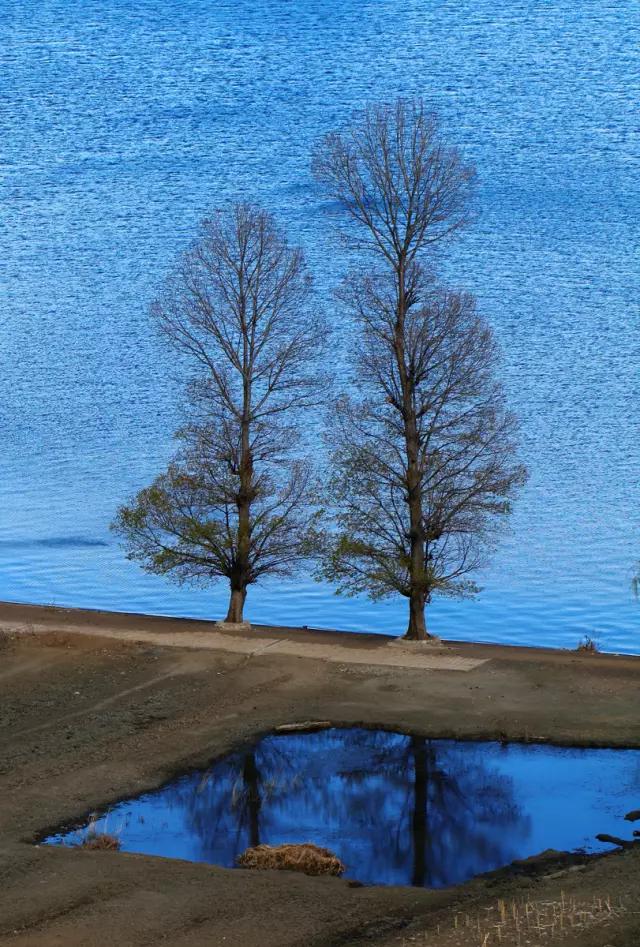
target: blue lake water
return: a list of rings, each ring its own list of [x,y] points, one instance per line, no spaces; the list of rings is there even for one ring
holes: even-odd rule
[[[478,222],[441,263],[451,282],[475,291],[504,348],[503,378],[522,423],[523,454],[532,474],[500,549],[478,580],[485,590],[475,602],[440,601],[431,607],[431,627],[446,637],[574,647],[583,634],[595,635],[605,650],[640,652],[640,607],[629,592],[632,567],[640,552],[638,413],[640,379],[638,219],[640,215],[640,132],[636,115],[640,86],[640,8],[635,0],[517,0],[504,6],[483,0],[232,0],[140,0],[135,5],[121,0],[3,0],[0,11],[0,599],[209,617],[224,613],[226,590],[178,589],[126,562],[107,529],[116,505],[148,481],[168,459],[178,412],[172,361],[152,334],[147,313],[155,289],[205,212],[236,196],[253,197],[271,208],[306,250],[316,275],[318,302],[340,326],[330,290],[341,274],[327,206],[309,176],[309,150],[314,140],[369,100],[423,94],[441,109],[449,135],[477,164],[481,181]],[[247,612],[254,621],[400,633],[406,626],[404,603],[335,599],[331,590],[306,578],[252,589]],[[340,329],[333,340],[338,372],[345,339]]]
[[[122,850],[234,866],[240,854],[251,845],[311,842],[331,849],[346,864],[346,876],[365,882],[443,887],[552,848],[564,851],[606,851],[612,847],[595,839],[601,832],[631,838],[630,823],[623,818],[636,804],[640,787],[640,751],[567,749],[547,746],[430,740],[401,733],[355,729],[331,729],[311,734],[271,735],[214,763],[208,770],[183,776],[154,792],[115,805],[83,827],[48,837],[48,844],[78,845],[91,833],[116,835]]]

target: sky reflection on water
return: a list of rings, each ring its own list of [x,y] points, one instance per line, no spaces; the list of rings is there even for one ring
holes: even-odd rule
[[[444,637],[574,648],[583,634],[596,635],[605,650],[640,651],[640,608],[631,595],[629,578],[639,550],[637,406],[640,400],[640,268],[637,254],[640,184],[638,121],[640,10],[637,0],[511,0],[503,5],[490,0],[295,0],[180,0],[110,0],[4,0],[0,5],[0,168],[2,256],[0,260],[0,442],[0,539],[21,545],[0,547],[0,598],[15,601],[214,618],[225,614],[227,590],[178,588],[126,561],[107,527],[118,505],[162,470],[173,447],[171,434],[179,422],[173,356],[159,345],[149,325],[148,306],[169,268],[205,213],[238,195],[263,202],[305,248],[316,278],[317,302],[332,322],[331,368],[340,378],[350,335],[332,291],[348,264],[337,251],[331,209],[311,178],[308,155],[315,140],[369,100],[421,94],[440,107],[450,136],[479,167],[478,222],[441,262],[452,285],[473,291],[505,350],[502,373],[511,404],[522,420],[522,455],[532,474],[493,562],[476,578],[484,590],[476,601],[438,600],[431,609],[432,626]],[[300,581],[267,583],[250,591],[247,615],[254,621],[402,634],[406,625],[405,601],[341,600],[305,576]],[[96,545],[42,544],[49,537],[89,537]]]
[[[429,740],[400,733],[356,728],[271,736],[215,762],[208,770],[186,775],[152,793],[116,805],[93,824],[92,830],[119,835],[123,850],[231,866],[246,847],[260,843],[313,842],[333,850],[347,866],[346,876],[363,882],[438,887],[451,885],[546,849],[599,851],[607,848],[593,838],[600,832],[630,836],[624,814],[640,803],[640,751],[566,749],[546,746]],[[49,837],[52,843],[78,844],[86,834],[87,828]]]

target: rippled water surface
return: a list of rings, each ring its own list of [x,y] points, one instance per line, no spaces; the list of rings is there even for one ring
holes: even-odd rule
[[[276,212],[295,240],[303,242],[317,276],[318,300],[340,325],[329,290],[340,275],[327,207],[309,179],[310,143],[368,100],[422,94],[440,107],[452,138],[477,162],[481,181],[478,222],[443,263],[450,280],[476,292],[504,347],[503,378],[523,424],[523,453],[532,475],[500,550],[480,581],[485,590],[475,602],[440,602],[432,607],[431,623],[443,636],[573,647],[586,632],[610,650],[639,651],[640,608],[630,596],[630,572],[639,553],[638,470],[640,136],[638,124],[640,13],[636,0],[520,0],[507,4],[470,0],[261,0],[182,1],[6,0],[0,5],[0,437],[0,599],[216,617],[224,610],[225,591],[177,589],[125,562],[107,529],[116,505],[160,470],[171,450],[170,433],[177,421],[169,358],[150,332],[147,310],[155,289],[204,212],[237,195],[255,197]],[[404,604],[335,599],[330,589],[307,580],[251,590],[248,612],[255,621],[392,632],[405,630]],[[347,339],[339,329],[335,337],[336,364]]]
[[[347,867],[346,876],[365,882],[440,887],[454,884],[547,849],[597,851],[610,847],[594,839],[596,834],[607,833],[629,838],[631,833],[624,816],[635,804],[640,790],[640,751],[580,750],[544,746],[431,740],[397,733],[356,729],[334,729],[316,733],[270,736],[217,762],[209,770],[184,776],[157,791],[116,805],[83,828],[49,837],[47,843],[77,845],[91,832],[116,835],[122,850],[234,866],[237,856],[252,845],[312,842],[331,849]]]

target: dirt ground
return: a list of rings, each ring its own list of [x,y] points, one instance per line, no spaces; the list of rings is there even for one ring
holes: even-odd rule
[[[183,769],[205,765],[232,746],[281,724],[310,720],[404,728],[426,736],[544,740],[582,745],[640,746],[640,659],[477,645],[449,645],[448,654],[487,660],[470,671],[430,670],[350,663],[348,651],[385,645],[384,639],[278,630],[284,637],[336,645],[334,660],[277,654],[235,653],[174,645],[175,633],[211,629],[207,623],[0,605],[0,945],[91,947],[165,944],[237,947],[311,947],[374,944],[384,947],[479,947],[560,944],[571,947],[639,947],[640,938],[640,846],[597,858],[552,856],[485,876],[457,888],[435,891],[410,888],[354,887],[341,878],[313,878],[286,872],[251,872],[135,855],[34,846],[33,842],[44,830],[75,819],[104,804],[155,787]],[[157,642],[122,641],[113,633],[135,627],[153,634]],[[94,635],[76,633],[79,626],[93,628]]]

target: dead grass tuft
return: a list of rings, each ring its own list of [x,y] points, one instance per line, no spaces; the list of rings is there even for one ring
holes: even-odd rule
[[[596,640],[592,637],[586,634],[580,641],[576,649],[578,652],[589,653],[593,654],[599,652],[599,647]]]
[[[263,844],[248,849],[238,857],[237,864],[241,867],[255,869],[270,869],[298,871],[310,875],[328,875],[339,876],[345,871],[345,866],[330,850],[309,843],[287,844],[275,846]]]
[[[578,900],[561,892],[559,900],[501,900],[478,914],[456,912],[451,923],[437,925],[437,942],[440,947],[537,947],[541,945],[555,943],[567,936],[574,936],[598,925],[605,924],[623,915],[627,910],[621,898],[614,902],[610,895],[595,896],[588,900]],[[433,942],[433,930],[402,940],[403,947],[414,945],[425,947]]]
[[[86,850],[119,851],[121,845],[120,840],[115,836],[105,833],[100,834],[90,834],[85,838],[80,847]]]

